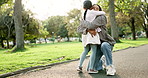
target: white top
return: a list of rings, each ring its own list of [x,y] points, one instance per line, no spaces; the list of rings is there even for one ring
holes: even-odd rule
[[[100,43],[100,38],[98,33],[94,36],[93,36],[89,33],[88,33],[85,35],[82,34],[82,43],[84,47],[88,44],[100,44],[101,42]],[[87,10],[86,16],[85,20],[91,22],[95,19],[97,15],[101,15],[106,13],[103,11]],[[101,30],[99,27],[95,30],[98,32],[102,31]]]
[[[105,12],[104,11],[100,11],[90,10],[88,9],[87,11],[85,20],[91,22],[95,19],[97,15],[101,15],[104,14],[105,16]]]

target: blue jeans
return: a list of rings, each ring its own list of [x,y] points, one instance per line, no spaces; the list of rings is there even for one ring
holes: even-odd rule
[[[92,51],[90,56],[90,60],[89,67],[88,69],[94,69],[94,65],[96,56],[97,48],[98,45],[96,44],[88,44],[85,48],[84,46],[84,51],[82,53],[80,57],[79,67],[82,67],[82,65],[86,57],[86,56],[91,49]]]
[[[100,45],[98,45],[96,55],[94,66],[94,67],[95,70],[99,70],[103,69],[102,65],[102,61],[100,59],[102,56],[103,54],[106,58],[106,65],[108,66],[113,64],[112,61],[112,52],[113,46],[111,45],[107,42],[104,42]],[[89,64],[88,67],[89,69]]]

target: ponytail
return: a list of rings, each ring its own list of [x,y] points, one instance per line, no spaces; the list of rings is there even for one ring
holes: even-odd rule
[[[87,10],[87,8],[84,13],[84,19],[85,21]]]

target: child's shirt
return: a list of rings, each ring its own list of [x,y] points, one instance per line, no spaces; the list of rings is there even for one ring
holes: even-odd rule
[[[88,44],[100,44],[101,42],[100,43],[100,38],[98,33],[94,36],[93,36],[89,33],[88,33],[85,35],[82,34],[82,43],[84,47]],[[101,15],[106,13],[102,11],[88,10],[87,11],[85,20],[91,22],[95,19],[97,15]],[[102,30],[98,27],[96,30],[96,32],[100,32]]]
[[[104,14],[105,16],[105,12],[104,11],[100,11],[90,10],[88,9],[87,11],[85,20],[91,22],[95,19],[97,15],[101,15]]]

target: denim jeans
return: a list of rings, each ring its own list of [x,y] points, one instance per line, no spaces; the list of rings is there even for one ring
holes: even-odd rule
[[[96,55],[94,66],[95,71],[96,70],[100,70],[103,69],[102,65],[102,61],[100,59],[102,56],[103,54],[106,58],[106,64],[107,66],[112,65],[112,52],[113,46],[111,45],[107,42],[104,42],[100,45],[98,45]],[[88,63],[88,69],[90,67]],[[90,62],[89,61],[89,63],[90,63]]]
[[[96,44],[88,44],[85,48],[84,46],[84,51],[82,53],[80,57],[79,67],[82,67],[82,65],[86,57],[86,56],[91,49],[90,61],[88,70],[89,69],[94,69],[94,66],[96,55],[98,45]]]

